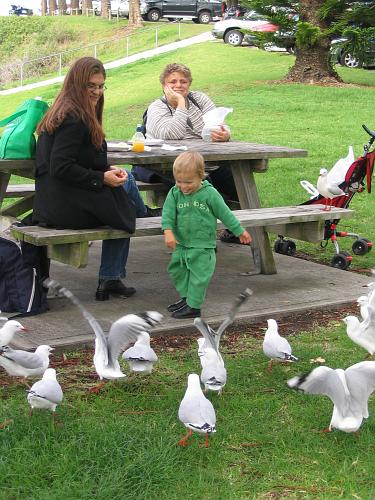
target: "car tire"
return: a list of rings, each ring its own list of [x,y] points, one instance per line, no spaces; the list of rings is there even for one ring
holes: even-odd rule
[[[239,46],[242,44],[243,38],[243,34],[238,30],[230,30],[225,34],[224,38],[224,42],[229,44],[233,46]]]
[[[198,23],[203,24],[208,24],[212,19],[211,13],[208,11],[202,11],[204,12],[200,12],[198,16]]]
[[[151,9],[147,14],[147,20],[153,22],[158,22],[161,16],[159,10],[155,9]]]
[[[340,64],[349,68],[361,68],[363,64],[361,60],[353,56],[349,53],[347,52],[343,52],[340,58]]]

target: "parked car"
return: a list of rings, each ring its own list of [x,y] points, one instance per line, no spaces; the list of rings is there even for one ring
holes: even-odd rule
[[[241,30],[245,30],[274,32],[278,30],[278,26],[270,22],[261,15],[254,11],[250,11],[242,18],[232,18],[216,22],[212,30],[212,35],[216,38],[223,39],[225,43],[228,43],[234,46],[238,46],[245,42],[249,44],[253,44],[256,43],[256,37],[252,35],[244,35]]]
[[[227,19],[235,17],[243,17],[248,11],[248,9],[239,5],[237,6],[229,7],[226,11],[223,17],[224,20]]]
[[[189,19],[196,23],[207,24],[215,17],[221,16],[221,0],[172,0],[168,1],[162,0],[142,0],[140,5],[141,9],[141,14],[144,20],[152,21],[154,22],[159,21],[160,18],[165,17],[171,20],[176,19]]]
[[[353,56],[350,52],[347,46],[347,38],[340,38],[332,40],[330,50],[330,55],[331,61],[335,64],[339,64],[351,68],[371,67],[375,66],[375,39],[369,39],[368,46],[365,55],[363,59]]]
[[[129,1],[127,0],[119,0],[117,1],[111,1],[111,16],[115,17],[119,16],[120,17],[124,17],[128,18],[129,16]]]
[[[33,10],[28,8],[20,7],[22,6],[11,5],[11,10],[9,10],[9,15],[13,15],[25,17],[23,16],[29,16],[33,15]]]

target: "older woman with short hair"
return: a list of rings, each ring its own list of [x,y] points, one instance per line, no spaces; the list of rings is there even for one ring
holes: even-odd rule
[[[148,109],[147,116],[147,138],[171,140],[192,139],[201,139],[204,125],[203,115],[216,107],[212,100],[205,93],[198,91],[190,91],[192,76],[190,69],[182,63],[172,63],[165,67],[160,76],[160,80],[163,90],[164,96],[152,102]],[[227,162],[223,162],[217,166],[207,165],[206,169],[209,175],[209,179],[216,189],[223,195],[225,199],[238,201],[238,198],[231,170]],[[132,171],[137,179],[153,182],[162,181],[171,187],[173,183],[173,175],[161,177],[156,173],[142,167],[137,167]],[[224,142],[230,140],[230,128],[222,124],[219,129],[211,132],[211,138],[213,142]]]

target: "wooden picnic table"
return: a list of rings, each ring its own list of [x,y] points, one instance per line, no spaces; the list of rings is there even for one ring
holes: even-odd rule
[[[268,161],[273,158],[294,158],[307,156],[307,150],[272,145],[233,141],[217,143],[209,143],[202,140],[187,140],[183,141],[165,141],[166,144],[173,146],[180,146],[184,145],[190,150],[196,151],[202,154],[206,163],[213,164],[224,161],[228,161],[232,171],[234,180],[237,190],[241,209],[256,209],[261,207],[254,174],[267,172],[268,166]],[[112,165],[144,165],[158,173],[170,172],[175,158],[180,154],[181,150],[166,151],[159,146],[152,147],[150,151],[135,153],[114,145],[108,148],[108,162]],[[256,269],[265,274],[276,274],[276,268],[268,235],[264,227],[253,227],[251,231],[253,239],[252,250]],[[33,179],[34,160],[0,160],[0,208],[4,198],[11,174]],[[16,202],[12,208],[7,208],[0,213],[9,214],[16,217],[31,208],[34,194],[30,193]]]

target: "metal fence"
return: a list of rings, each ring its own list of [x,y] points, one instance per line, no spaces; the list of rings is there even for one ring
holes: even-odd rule
[[[70,63],[74,59],[85,56],[92,56],[106,63],[113,60],[129,56],[171,42],[168,38],[170,31],[163,33],[163,26],[156,26],[158,27],[140,30],[135,33],[98,42],[77,48],[51,54],[41,57],[26,60],[20,63],[19,79],[21,87],[27,79],[38,77],[45,75],[57,75],[62,76],[64,70]],[[181,40],[181,22],[176,23],[177,39]]]

